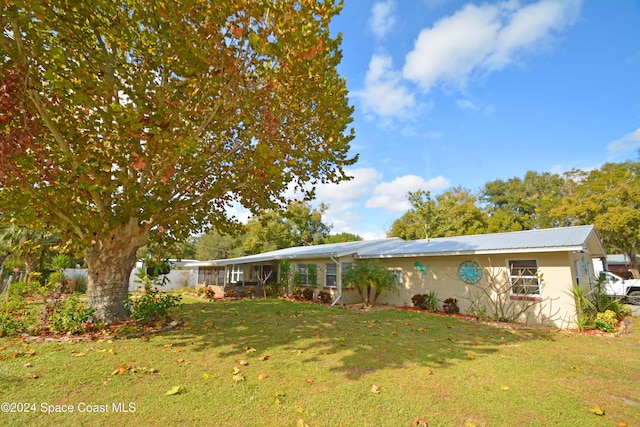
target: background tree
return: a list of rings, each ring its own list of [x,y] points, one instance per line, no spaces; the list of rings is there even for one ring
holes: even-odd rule
[[[400,237],[407,240],[423,239],[482,233],[486,230],[486,216],[477,205],[477,199],[469,190],[458,187],[449,190],[433,198],[429,191],[419,190],[415,192],[409,192],[407,197],[413,208],[393,223],[389,236]]]
[[[236,256],[234,251],[241,245],[238,236],[224,233],[215,230],[211,230],[197,237],[195,247],[196,259],[201,260],[210,260],[230,258]]]
[[[241,238],[241,247],[244,255],[261,253],[290,247],[324,243],[324,239],[328,234],[331,227],[323,223],[322,216],[328,207],[322,203],[317,209],[312,209],[308,203],[303,201],[294,201],[289,204],[284,212],[273,210],[266,211],[261,214],[250,219],[244,228],[244,233]]]
[[[559,225],[556,219],[550,218],[548,214],[551,208],[559,203],[568,189],[562,176],[545,172],[541,174],[533,171],[528,171],[523,179],[515,177],[506,181],[498,180],[486,183],[481,193],[480,199],[488,216],[487,227],[487,232],[502,232],[554,227]]]
[[[343,233],[331,234],[325,237],[324,242],[325,244],[334,243],[340,243],[356,241],[361,241],[364,239],[357,235],[351,233],[345,232],[341,232]]]
[[[574,193],[564,198],[559,206],[551,211],[551,215],[564,223],[573,225],[590,224],[595,226],[607,250],[611,253],[619,253],[626,254],[631,261],[633,269],[638,267],[636,258],[640,245],[640,162],[627,161],[622,163],[607,163],[600,168],[578,175],[580,180],[575,183]]]
[[[0,203],[7,216],[39,228],[53,228],[82,248],[89,271],[87,297],[98,321],[111,321],[129,316],[123,303],[138,248],[157,238],[180,240],[208,226],[224,229],[230,221],[224,208],[236,201],[255,212],[280,205],[285,189],[318,182],[336,182],[346,178],[342,168],[355,162],[348,152],[353,133],[346,133],[353,109],[348,105],[346,83],[335,70],[341,58],[340,39],[330,37],[329,22],[342,6],[329,2],[265,2],[220,0],[215,2],[77,1],[72,6],[61,0],[16,0],[2,5],[0,75]]]

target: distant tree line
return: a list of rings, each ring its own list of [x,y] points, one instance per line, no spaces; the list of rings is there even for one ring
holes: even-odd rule
[[[527,172],[523,178],[516,177],[506,180],[497,180],[486,183],[477,193],[461,187],[455,187],[435,196],[425,190],[410,192],[407,197],[412,207],[393,223],[388,233],[388,237],[398,237],[409,240],[487,233],[493,233],[589,224],[594,225],[608,252],[626,254],[634,262],[640,241],[640,161],[627,161],[620,163],[607,163],[598,169],[588,170],[573,170],[564,174]]]

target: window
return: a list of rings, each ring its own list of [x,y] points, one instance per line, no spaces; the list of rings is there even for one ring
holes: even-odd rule
[[[239,264],[241,265],[234,265],[231,272],[231,282],[234,283],[240,282],[244,282],[244,265]]]
[[[314,264],[298,264],[298,268],[297,277],[300,285],[311,286],[317,286],[317,266]]]
[[[401,284],[403,283],[403,277],[402,270],[391,270],[391,272],[395,277],[398,283]]]
[[[325,266],[325,286],[328,287],[336,287],[337,285],[337,265],[334,263],[326,263]]]
[[[217,280],[215,284],[220,285],[224,285],[225,283],[225,270],[223,269],[218,269],[217,272]]]
[[[531,295],[538,296],[541,294],[540,283],[540,279],[536,260],[511,260],[509,263],[509,278],[511,286],[511,291],[512,295]]]
[[[267,277],[272,277],[270,276],[272,269],[272,265],[253,265],[251,269],[251,273],[250,280],[253,281],[259,281],[266,280]]]

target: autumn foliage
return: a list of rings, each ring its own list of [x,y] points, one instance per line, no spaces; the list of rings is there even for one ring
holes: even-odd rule
[[[98,316],[106,321],[127,315],[122,302],[137,248],[152,240],[181,240],[193,232],[211,226],[223,228],[230,223],[227,207],[236,202],[254,211],[282,206],[284,191],[294,186],[308,192],[313,183],[346,179],[343,168],[356,160],[349,153],[351,112],[345,82],[335,71],[340,60],[339,39],[330,37],[329,21],[342,7],[331,2],[277,2],[229,1],[204,2],[90,1],[68,2],[32,0],[5,2],[1,19],[0,98],[0,205],[4,214],[21,224],[56,230],[82,250],[90,270],[88,297]]]

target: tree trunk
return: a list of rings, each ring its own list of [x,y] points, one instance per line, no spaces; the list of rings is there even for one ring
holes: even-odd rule
[[[136,219],[131,219],[128,224],[123,224],[111,231],[105,239],[96,242],[89,248],[85,249],[85,258],[88,269],[88,280],[87,295],[88,305],[95,310],[94,315],[94,321],[109,323],[127,319],[130,314],[124,304],[125,299],[128,293],[130,275],[135,265],[136,259],[136,251],[148,241],[148,229],[139,226]]]

